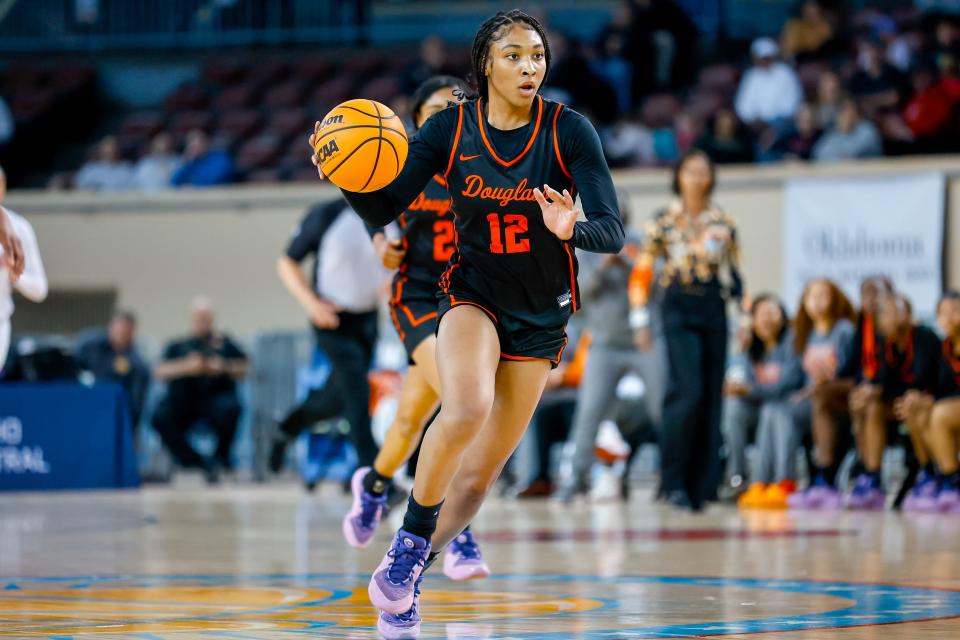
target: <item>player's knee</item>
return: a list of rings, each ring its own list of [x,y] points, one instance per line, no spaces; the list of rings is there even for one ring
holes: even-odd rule
[[[933,429],[940,430],[948,430],[952,428],[954,420],[955,412],[949,407],[941,403],[935,403],[931,411],[930,422]]]
[[[422,425],[422,417],[414,416],[412,412],[408,411],[399,411],[396,416],[393,427],[406,440],[412,439],[419,435]]]
[[[482,394],[477,394],[478,397],[468,398],[455,402],[444,404],[441,411],[442,419],[445,428],[457,431],[474,431],[482,427],[489,415],[491,408],[491,402],[487,401]]]

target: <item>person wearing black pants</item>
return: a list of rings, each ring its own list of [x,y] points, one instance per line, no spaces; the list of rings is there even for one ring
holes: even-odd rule
[[[651,348],[650,315],[646,305],[655,284],[660,291],[664,333],[668,357],[668,384],[663,406],[660,441],[662,465],[660,496],[675,506],[700,511],[704,502],[714,500],[721,477],[720,449],[722,445],[721,424],[722,392],[728,336],[726,310],[727,299],[740,297],[742,292],[735,224],[730,216],[713,206],[709,199],[715,184],[715,169],[707,154],[695,149],[682,156],[674,172],[673,189],[678,198],[649,225],[642,253],[631,277],[631,321],[639,348]],[[658,260],[662,266],[658,275],[653,272]]]
[[[235,382],[245,377],[248,367],[247,358],[230,337],[214,329],[214,314],[209,301],[204,298],[196,298],[191,309],[191,335],[172,342],[166,347],[162,361],[155,366],[155,377],[167,382],[167,394],[158,404],[152,416],[152,424],[172,456],[181,467],[202,469],[209,483],[217,482],[220,469],[232,469],[230,453],[236,433],[241,412],[241,406]],[[187,440],[188,431],[200,421],[207,423],[218,439],[213,458],[205,459]]]
[[[323,387],[314,390],[280,422],[269,460],[270,469],[276,474],[282,468],[288,443],[305,429],[319,421],[341,416],[349,423],[351,441],[356,450],[359,466],[370,466],[379,452],[371,431],[369,408],[370,391],[367,375],[370,368],[377,336],[378,289],[387,276],[371,243],[364,223],[341,198],[311,208],[296,230],[285,254],[278,261],[278,272],[283,283],[308,314],[314,331],[317,348],[323,351],[331,366],[331,373]],[[299,264],[309,255],[315,256],[316,264],[312,283],[308,282]]]

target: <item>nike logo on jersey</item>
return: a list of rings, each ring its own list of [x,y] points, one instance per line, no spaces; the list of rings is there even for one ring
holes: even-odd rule
[[[461,153],[459,157],[460,162],[461,161],[466,161],[474,159],[479,157],[483,154],[479,154],[467,156],[465,154]]]
[[[572,297],[569,291],[562,295],[557,297],[557,301],[560,308],[563,308],[571,304]]]

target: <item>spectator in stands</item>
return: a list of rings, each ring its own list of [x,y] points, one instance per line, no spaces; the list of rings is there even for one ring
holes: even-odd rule
[[[941,353],[941,370],[935,401],[930,412],[929,440],[941,477],[935,510],[960,514],[960,462],[957,457],[960,444],[960,292],[950,291],[943,296],[938,307],[938,322],[945,335]]]
[[[839,76],[834,71],[825,71],[819,77],[817,87],[817,95],[814,107],[816,121],[819,129],[828,130],[834,126],[842,103],[845,97]]]
[[[816,279],[808,283],[801,297],[794,325],[793,347],[795,354],[801,359],[804,375],[804,388],[794,399],[792,410],[797,426],[802,430],[811,429],[816,451],[811,484],[805,491],[791,495],[787,502],[792,508],[837,509],[843,504],[835,485],[836,476],[840,461],[836,456],[838,421],[848,413],[847,395],[852,385],[837,379],[854,332],[854,311],[852,305],[837,285],[828,279]]]
[[[806,0],[801,6],[799,16],[788,21],[781,32],[780,43],[785,57],[789,60],[795,60],[799,58],[816,56],[833,38],[833,27],[825,15],[823,9],[817,0]]]
[[[133,181],[133,186],[138,189],[149,191],[161,190],[171,187],[171,178],[181,162],[173,152],[172,142],[168,133],[159,133],[151,141],[149,151],[138,162],[134,170]]]
[[[779,60],[779,48],[775,41],[769,38],[763,37],[755,40],[750,47],[754,65],[744,74],[736,96],[735,109],[741,120],[753,126],[757,123],[773,126],[777,126],[791,119],[802,100],[803,93],[797,74],[791,66]]]
[[[799,442],[789,402],[790,396],[802,387],[804,379],[802,369],[791,345],[790,320],[781,302],[772,294],[760,294],[752,301],[750,319],[750,334],[746,350],[734,355],[727,370],[724,387],[723,426],[728,454],[728,471],[731,488],[736,491],[742,487],[747,476],[746,451],[750,432],[755,433],[759,458],[755,470],[750,476],[753,483],[739,501],[740,506],[755,508],[785,508],[788,495],[794,491],[797,477],[796,460]]]
[[[909,392],[927,394],[933,393],[937,384],[941,347],[939,339],[929,328],[913,324],[911,304],[904,296],[894,293],[881,294],[877,306],[877,332],[884,336],[879,361],[879,374],[876,381],[864,381],[851,392],[849,402],[851,411],[864,414],[857,446],[863,468],[846,500],[849,509],[882,509],[885,505],[885,495],[881,479],[881,467],[889,433],[894,433],[898,425],[895,421],[894,408],[912,400],[906,397]]]
[[[171,178],[171,184],[178,187],[185,186],[203,187],[208,186],[214,186],[231,182],[234,174],[233,160],[225,150],[212,149],[207,135],[203,130],[193,129],[187,135],[184,151],[181,159],[182,164],[173,174]]]
[[[603,147],[607,160],[611,167],[649,166],[656,163],[657,157],[655,152],[654,137],[650,129],[645,126],[637,115],[633,114],[622,118],[612,125],[601,130]]]
[[[618,111],[621,115],[629,113],[632,109],[633,99],[633,66],[626,56],[626,44],[623,33],[612,32],[605,32],[604,37],[597,47],[599,58],[593,62],[592,67],[595,73],[606,81],[616,94]]]
[[[79,189],[90,189],[100,191],[116,191],[130,189],[132,184],[132,168],[129,162],[122,160],[118,140],[113,136],[107,136],[98,143],[93,159],[85,163],[74,177],[74,186]]]
[[[813,105],[804,102],[797,111],[794,118],[793,126],[775,138],[769,149],[761,155],[761,161],[792,160],[809,160],[815,145],[822,133],[817,124]]]
[[[642,244],[642,238],[630,229],[630,208],[628,196],[620,191],[618,197],[620,214],[627,235],[623,250],[618,254],[601,255],[578,251],[580,293],[587,310],[585,330],[589,333],[591,340],[576,404],[570,441],[572,446],[572,472],[556,495],[560,500],[568,501],[590,489],[590,473],[594,460],[594,444],[602,421],[611,417],[611,409],[615,405],[618,382],[628,373],[639,374],[646,385],[645,404],[639,407],[644,422],[658,422],[661,408],[661,363],[654,353],[638,350],[629,321],[630,308],[628,285],[634,261]]]
[[[753,162],[754,157],[754,145],[749,131],[731,110],[724,108],[718,111],[713,115],[708,123],[707,130],[694,145],[706,153],[716,164],[745,163]]]
[[[882,145],[880,135],[873,124],[861,118],[857,104],[851,99],[847,99],[842,103],[835,127],[823,135],[815,145],[812,152],[812,158],[819,162],[823,162],[872,157],[882,155]]]
[[[911,73],[911,81],[913,92],[902,112],[903,119],[920,144],[935,150],[939,136],[951,121],[955,100],[945,85],[938,81],[936,69],[922,65]]]
[[[549,374],[543,394],[532,418],[527,432],[535,444],[532,471],[529,481],[517,493],[517,498],[540,498],[550,496],[554,491],[551,469],[551,455],[554,445],[565,442],[570,433],[578,395],[577,389],[581,382],[591,339],[588,333],[574,327],[568,333],[575,336],[575,343],[566,349],[558,366]]]
[[[170,342],[165,349],[162,361],[154,368],[154,376],[168,383],[167,395],[159,402],[153,415],[153,426],[174,458],[182,467],[203,469],[208,482],[217,483],[220,469],[230,470],[232,466],[230,455],[241,412],[241,407],[236,382],[246,376],[249,362],[243,352],[229,336],[215,329],[215,314],[208,299],[196,298],[191,307],[191,332],[189,336]],[[217,445],[212,458],[205,458],[192,447],[187,438],[189,431],[201,421],[206,423],[217,437]]]
[[[896,109],[899,105],[901,92],[903,88],[903,79],[900,73],[886,61],[882,42],[874,39],[862,39],[858,45],[857,70],[850,79],[848,86],[849,92],[857,101],[862,113],[871,118],[880,113]]]
[[[634,60],[635,70],[639,64],[643,79],[637,88],[645,92],[653,90],[678,90],[690,84],[695,74],[695,58],[698,48],[699,32],[695,24],[675,0],[634,0],[632,36],[642,48],[635,49],[642,59]]]
[[[106,330],[78,345],[76,355],[80,368],[90,372],[97,381],[116,381],[123,387],[131,410],[132,423],[135,428],[139,425],[146,400],[150,377],[149,367],[141,357],[135,345],[136,327],[136,319],[133,313],[128,311],[118,311],[113,316]]]
[[[588,58],[588,53],[580,44],[571,42],[562,49],[563,53],[556,55],[551,64],[551,91],[561,90],[568,95],[571,107],[581,111],[599,124],[609,124],[614,122],[618,115],[617,95],[607,80],[594,73]],[[551,45],[556,41],[563,42],[562,38],[556,39],[551,34]]]
[[[945,57],[955,60],[960,59],[960,32],[956,24],[956,17],[944,16],[937,20],[934,29],[934,36],[932,41],[924,52],[925,61],[934,66],[941,67]]]

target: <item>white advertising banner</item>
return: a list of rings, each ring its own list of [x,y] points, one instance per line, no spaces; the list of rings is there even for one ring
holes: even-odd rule
[[[794,312],[805,283],[812,278],[827,277],[835,280],[854,301],[858,300],[860,281],[865,277],[881,275],[889,277],[897,289],[902,291],[912,300],[917,316],[930,317],[941,291],[945,187],[945,177],[937,172],[877,178],[793,179],[786,183],[782,249],[782,292],[790,309]]]

